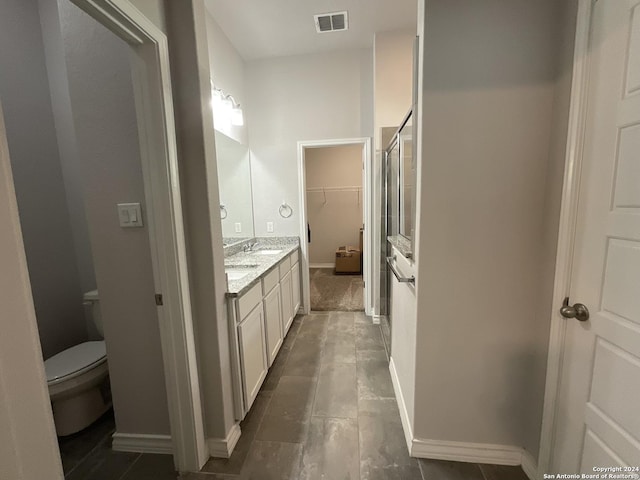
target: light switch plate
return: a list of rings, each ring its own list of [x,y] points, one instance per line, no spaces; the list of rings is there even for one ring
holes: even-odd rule
[[[238,222],[234,224],[235,226],[235,233],[241,233],[242,229],[241,224],[242,223]]]
[[[268,233],[272,233],[274,230],[274,226],[273,222],[267,222],[267,231]]]
[[[130,228],[143,227],[143,223],[141,207],[140,203],[122,203],[117,205],[120,226],[124,228]]]

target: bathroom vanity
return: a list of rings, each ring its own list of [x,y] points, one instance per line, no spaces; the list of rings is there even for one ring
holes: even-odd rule
[[[242,420],[250,409],[300,307],[301,303],[299,254],[299,238],[259,239],[250,251],[241,251],[225,257],[225,268],[228,280],[227,304],[232,360],[236,420]],[[243,244],[245,250],[252,242]]]

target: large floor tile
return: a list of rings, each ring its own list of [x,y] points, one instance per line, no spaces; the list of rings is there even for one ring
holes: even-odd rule
[[[364,325],[369,326],[374,325],[373,320],[371,316],[367,316],[364,312],[354,312],[354,320],[356,325]]]
[[[357,418],[358,409],[357,404],[356,369],[356,364],[329,363],[323,366],[318,378],[316,393],[313,411],[314,416]]]
[[[70,472],[74,468],[95,448],[97,447],[115,431],[115,423],[113,410],[111,409],[91,425],[78,433],[65,437],[59,438],[59,446],[62,463],[65,474]]]
[[[178,475],[174,469],[173,455],[142,454],[121,479],[122,480],[175,480]],[[94,477],[87,477],[93,479]]]
[[[521,467],[515,466],[489,465],[485,464],[480,464],[480,468],[486,480],[528,480],[528,478]]]
[[[424,480],[485,480],[478,464],[472,463],[452,462],[448,461],[421,459],[419,461]]]
[[[359,480],[359,445],[357,420],[353,419],[321,418],[315,416],[311,421],[308,437],[304,449],[300,478],[306,480],[326,479]]]
[[[383,467],[375,467],[364,469],[361,473],[361,480],[423,480],[420,470],[417,464],[415,465],[405,465],[399,466],[391,465]],[[432,479],[435,480],[442,480],[440,479]]]
[[[230,458],[226,459],[220,458],[212,458],[202,467],[202,472],[222,474],[232,474],[236,475],[240,474],[245,465],[251,449],[254,440],[268,406],[271,399],[271,392],[265,393],[261,391],[258,395],[251,409],[241,424],[241,435]]]
[[[360,398],[368,399],[385,398],[395,398],[393,387],[389,371],[389,366],[386,360],[378,360],[376,361],[359,361],[357,364],[357,372],[358,394]]]
[[[356,356],[355,341],[353,337],[333,337],[329,336],[323,348],[321,356],[321,364],[336,363],[348,363],[355,364],[356,360]]]
[[[283,376],[280,380],[278,387],[274,392],[259,429],[256,435],[257,440],[300,443],[305,440],[315,394],[316,382],[314,378],[308,377],[295,377]]]
[[[384,346],[379,325],[366,325],[356,324],[356,348],[359,350],[371,350],[384,349]]]
[[[356,350],[356,358],[357,362],[365,362],[370,361],[387,362],[388,365],[388,359],[384,350],[382,349],[378,349],[374,350]]]
[[[406,478],[398,475],[405,475],[409,480],[419,469],[417,460],[410,457],[408,451],[395,399],[381,399],[377,400],[359,400],[359,428],[361,475],[363,479],[394,478]]]
[[[287,443],[264,441],[256,441],[252,449],[248,464],[240,477],[244,480],[298,480],[300,477],[300,467],[303,445],[299,443]]]
[[[329,317],[327,332],[328,337],[334,336],[339,337],[347,335],[351,337],[355,335],[355,313],[351,312],[332,312]]]
[[[304,376],[313,377],[318,375],[321,364],[322,351],[324,344],[324,339],[315,339],[311,337],[304,338],[298,337],[290,353],[282,373],[283,376]]]
[[[307,315],[303,318],[301,327],[296,337],[296,340],[305,339],[320,340],[324,340],[326,337],[329,319],[329,314],[313,314],[311,315]]]
[[[94,450],[66,476],[66,480],[118,480],[127,472],[140,456],[140,454],[136,453],[115,452],[111,450],[111,439],[109,438],[102,442],[100,446]]]

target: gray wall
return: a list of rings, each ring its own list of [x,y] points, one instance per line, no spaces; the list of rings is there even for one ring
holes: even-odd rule
[[[206,432],[208,438],[225,439],[234,423],[228,327],[225,298],[226,286],[221,223],[219,219],[219,189],[214,128],[210,105],[211,96],[209,59],[204,5],[203,0],[176,2],[168,0],[166,4],[176,122],[181,186],[182,190],[193,317],[198,353],[199,374],[202,390]]]
[[[124,229],[119,226],[116,204],[123,202],[142,202],[144,215],[144,194],[128,45],[67,0],[58,0],[63,46],[78,154],[82,164],[85,189],[84,194],[104,326],[116,418],[117,432],[125,433],[170,434],[169,423],[157,313],[154,298],[154,287],[148,229]]]
[[[538,448],[548,337],[548,319],[540,321],[536,311],[540,300],[540,264],[544,256],[543,233],[547,225],[549,238],[554,236],[553,221],[548,221],[559,198],[547,199],[547,195],[558,195],[557,186],[547,186],[552,118],[560,125],[567,106],[556,95],[557,74],[556,57],[561,2],[513,0],[427,0],[424,13],[425,29],[423,57],[424,67],[421,134],[424,151],[420,167],[419,234],[416,251],[418,270],[417,297],[417,362],[414,434],[417,438],[523,446],[536,457]]]
[[[37,480],[41,479],[62,480],[63,475],[42,359],[21,231],[7,143],[2,108],[0,104],[0,266],[0,295],[2,335],[0,335],[0,434],[0,478],[7,479]]]
[[[97,288],[84,203],[82,169],[82,163],[79,158],[70,100],[64,47],[56,1],[46,0],[38,0],[44,46],[44,50],[50,89],[53,93],[51,97],[62,172],[64,180],[68,211],[73,239],[73,244],[82,291],[86,292]],[[95,328],[90,323],[87,327],[92,337],[95,336]]]
[[[553,294],[561,201],[565,165],[571,92],[574,47],[578,0],[562,0],[561,11],[556,18],[558,34],[556,45],[557,52],[556,65],[556,80],[552,121],[550,149],[547,171],[541,245],[539,292],[536,321],[538,325],[536,343],[547,344],[549,337],[549,332],[553,309],[558,308],[553,302]],[[541,400],[534,413],[529,417],[528,428],[532,433],[526,445],[528,450],[534,453],[538,453],[540,424],[542,418],[543,406]],[[541,392],[544,390],[546,367],[546,348],[544,358],[538,357],[537,377],[533,380]],[[538,439],[534,434],[538,430]]]
[[[86,339],[85,319],[82,304],[82,289],[74,249],[74,238],[71,228],[50,97],[37,0],[8,0],[3,3],[0,18],[0,96],[3,101],[9,145],[26,253],[43,353],[46,358]]]

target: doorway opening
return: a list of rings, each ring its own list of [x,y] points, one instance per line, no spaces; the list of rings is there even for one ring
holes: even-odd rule
[[[146,434],[146,425],[133,425],[140,434],[121,433],[114,437],[113,450],[175,454],[167,460],[181,470],[197,469],[206,461],[199,388],[196,369],[179,186],[166,36],[131,4],[104,0],[99,5],[87,0],[51,2],[12,2],[7,20],[21,19],[3,32],[13,38],[3,56],[3,71],[12,72],[15,65],[18,75],[3,75],[3,105],[7,125],[8,149],[14,173],[10,183],[16,190],[31,284],[26,286],[35,301],[38,320],[50,315],[52,327],[40,333],[54,333],[43,343],[45,359],[98,335],[93,324],[84,325],[84,312],[98,302],[89,268],[79,268],[77,246],[84,251],[83,259],[95,264],[107,341],[118,339],[115,347],[108,348],[111,386],[115,387],[115,372],[120,370],[118,392],[113,387],[113,397],[128,398],[116,406],[116,420],[138,418],[126,411],[131,404],[165,420],[158,434]],[[109,415],[110,393],[108,381],[94,389],[92,373],[105,379],[107,364],[104,348],[80,359],[92,371],[62,362],[59,378],[45,378],[39,358],[36,364],[38,378],[56,381],[56,392],[49,388],[58,435],[73,435],[84,427],[64,426],[87,409],[69,403],[66,410],[56,408],[54,396],[67,382],[66,390],[82,376],[88,389],[93,389],[91,424],[105,409],[107,413],[98,422],[98,434],[112,430],[113,420]],[[101,54],[89,51],[88,43],[72,39],[80,34],[95,40],[101,28],[118,47],[119,70],[103,67],[114,59],[105,42],[98,45]],[[74,281],[76,287],[45,301],[33,284],[45,280],[54,280],[38,290],[47,295]],[[71,311],[78,334],[66,338],[62,325]],[[83,217],[89,224],[91,243],[80,231]],[[128,100],[113,99],[124,91],[115,85],[127,83]],[[58,275],[47,271],[53,265],[67,273]],[[151,364],[151,375],[134,376]],[[54,202],[43,194],[56,187]],[[128,112],[126,121],[108,116]],[[39,258],[44,268],[34,268],[34,261]],[[86,282],[75,282],[81,272]],[[33,131],[38,131],[38,142],[33,141]],[[100,81],[108,87],[99,92]],[[59,308],[64,299],[69,308]],[[35,94],[23,94],[30,87]],[[132,359],[121,353],[133,352]],[[24,228],[27,221],[35,228]],[[65,212],[77,214],[63,218]],[[132,394],[138,403],[129,401]]]
[[[300,204],[302,208],[300,232],[303,261],[303,311],[363,311],[369,315],[371,311],[370,284],[369,278],[371,270],[370,239],[367,227],[371,210],[370,197],[370,138],[304,142],[299,142],[299,174]]]

